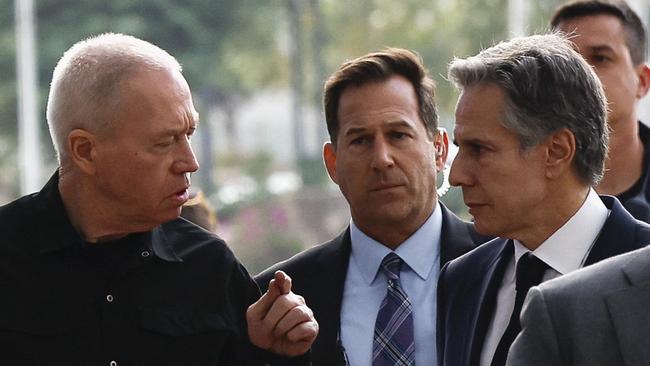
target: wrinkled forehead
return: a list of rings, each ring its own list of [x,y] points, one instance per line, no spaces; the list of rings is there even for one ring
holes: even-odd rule
[[[479,83],[464,88],[459,97],[456,107],[455,114],[454,139],[470,134],[476,134],[485,135],[495,130],[506,129],[504,123],[506,103],[506,94],[503,88],[493,83]]]
[[[594,48],[608,47],[614,49],[625,49],[629,51],[628,35],[620,18],[609,14],[595,14],[566,19],[559,22],[556,28],[561,31],[569,35],[571,43],[575,50],[581,53],[587,52]]]
[[[171,70],[157,70],[137,73],[125,80],[120,87],[118,95],[120,102],[116,114],[117,120],[126,120],[132,123],[148,119],[155,119],[160,125],[168,121],[182,120],[191,125],[198,123],[199,115],[193,104],[191,92],[187,83],[179,71]]]

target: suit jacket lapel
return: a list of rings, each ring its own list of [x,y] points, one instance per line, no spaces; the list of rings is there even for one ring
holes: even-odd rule
[[[323,251],[313,264],[314,271],[310,275],[314,277],[310,282],[310,296],[312,303],[306,305],[310,306],[319,319],[320,333],[316,341],[320,343],[321,347],[312,347],[312,353],[316,350],[337,350],[337,353],[324,354],[314,358],[326,360],[325,365],[343,365],[343,355],[339,340],[340,320],[340,314],[344,284],[348,266],[351,248],[349,228],[326,245],[330,246]]]
[[[647,365],[650,361],[650,348],[647,347],[647,343],[650,338],[650,313],[648,309],[650,302],[650,249],[643,251],[629,261],[622,269],[631,286],[606,296],[606,301],[620,347],[621,353],[626,365]]]
[[[474,331],[469,343],[470,356],[469,359],[469,365],[478,365],[486,334],[495,310],[496,299],[506,267],[513,255],[514,251],[512,241],[505,239],[496,239],[502,241],[501,249],[497,253],[489,262],[485,276],[478,293],[478,299],[479,309],[476,315]]]
[[[593,264],[607,258],[634,250],[640,248],[635,237],[636,227],[636,220],[623,207],[618,200],[609,196],[600,196],[607,207],[611,211],[609,216],[604,225],[585,262],[585,266]]]

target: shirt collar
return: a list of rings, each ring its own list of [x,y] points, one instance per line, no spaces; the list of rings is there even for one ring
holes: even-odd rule
[[[560,274],[565,274],[581,267],[598,236],[610,212],[594,190],[590,187],[587,197],[578,211],[559,229],[555,232],[537,248],[532,253]],[[530,251],[515,239],[515,264],[523,254]]]
[[[411,269],[421,278],[427,280],[440,254],[440,239],[442,223],[441,210],[437,204],[434,211],[421,227],[406,240],[398,246],[395,252],[404,262]],[[350,223],[351,251],[351,260],[356,263],[366,283],[370,285],[375,279],[383,258],[392,251],[387,247],[363,233],[355,224],[352,219]]]
[[[83,245],[83,240],[73,227],[64,206],[59,190],[59,174],[57,170],[52,176],[41,190],[36,195],[35,214],[46,229],[38,231],[37,235],[40,235],[40,253],[46,253],[61,250],[73,246],[79,247]]]
[[[154,254],[161,259],[166,261],[173,262],[182,262],[182,259],[178,255],[171,245],[169,244],[162,225],[160,225],[152,230],[151,240],[151,244]],[[179,220],[178,218],[175,220]]]
[[[84,240],[76,231],[72,225],[64,206],[59,190],[59,174],[57,170],[38,194],[38,199],[37,210],[42,211],[44,220],[53,231],[45,230],[39,234],[43,236],[40,241],[40,253],[47,253],[65,249],[71,247],[82,247],[87,245]],[[142,243],[142,246],[153,251],[154,255],[166,261],[178,262],[182,261],[173,249],[168,243],[163,228],[159,226],[150,231],[136,234],[136,241]]]

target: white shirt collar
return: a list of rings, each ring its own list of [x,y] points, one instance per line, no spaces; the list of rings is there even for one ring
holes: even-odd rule
[[[587,197],[578,211],[559,229],[533,251],[534,255],[562,275],[582,267],[605,222],[609,215],[609,211],[593,188],[590,188]],[[515,265],[523,254],[529,251],[524,245],[515,239]]]
[[[439,258],[440,250],[440,239],[442,224],[442,214],[438,203],[430,216],[417,231],[397,247],[395,252],[404,262],[410,268],[422,279],[426,281],[432,270],[434,262],[431,258]],[[391,252],[389,248],[368,236],[359,229],[351,219],[350,224],[351,246],[351,260],[356,262],[365,281],[370,285],[375,279],[382,261],[385,256]]]

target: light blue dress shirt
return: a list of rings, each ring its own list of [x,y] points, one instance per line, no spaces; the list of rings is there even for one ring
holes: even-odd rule
[[[350,228],[351,242],[351,255],[342,298],[340,337],[350,365],[355,366],[371,366],[374,328],[378,310],[387,290],[387,278],[379,269],[382,260],[392,250],[364,234],[351,220]],[[440,243],[442,216],[440,207],[436,206],[434,212],[420,228],[394,251],[404,262],[400,277],[401,283],[413,306],[413,311],[416,365],[436,365],[436,311],[437,283],[440,266]]]

